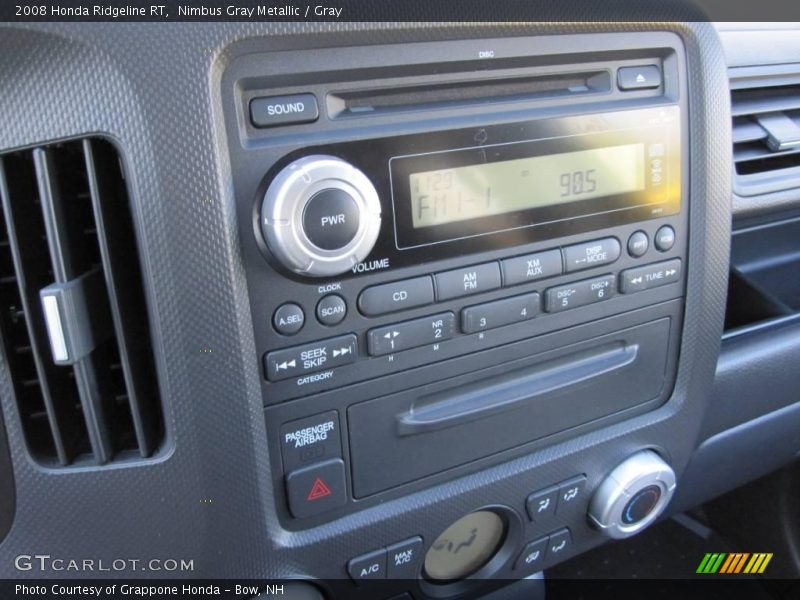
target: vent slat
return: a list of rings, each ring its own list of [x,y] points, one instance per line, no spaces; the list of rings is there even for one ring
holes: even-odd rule
[[[27,445],[34,458],[50,466],[100,464],[131,459],[133,451],[146,458],[155,454],[163,438],[163,420],[150,337],[150,328],[128,191],[117,150],[111,143],[99,138],[83,138],[0,155],[0,321],[5,363],[10,373]]]
[[[738,144],[752,141],[756,141],[767,138],[767,132],[758,124],[748,119],[735,119],[733,125],[733,143]]]
[[[148,326],[135,315],[146,315],[146,305],[137,261],[130,263],[129,248],[135,247],[132,230],[120,216],[126,208],[125,186],[116,155],[103,150],[101,143],[85,140],[83,145],[93,209],[113,321],[119,348],[120,362],[110,367],[116,370],[120,365],[128,394],[120,394],[128,400],[140,454],[145,458],[155,451],[159,434],[156,382],[154,377],[155,369],[142,328]]]
[[[15,177],[10,181],[6,174],[8,170],[7,161],[1,161],[0,166],[0,191],[14,265],[19,285],[19,301],[25,314],[29,316],[25,324],[39,382],[38,395],[48,418],[52,444],[60,464],[67,465],[80,450],[79,435],[63,436],[62,432],[80,429],[80,416],[70,409],[70,387],[74,388],[61,370],[44,358],[50,351],[43,318],[38,308],[38,289],[49,283],[43,277],[46,272],[45,266],[48,262],[46,250],[37,244],[25,243],[32,238],[31,233],[44,228],[36,204],[38,200],[32,168],[24,161],[16,161],[14,168]],[[16,232],[24,232],[25,236],[17,237]],[[31,412],[38,412],[37,408],[31,407]],[[32,399],[28,394],[24,399]]]
[[[734,166],[737,177],[737,192],[741,195],[751,195],[792,188],[800,185],[800,148],[792,147],[795,142],[792,123],[800,124],[800,74],[783,72],[776,75],[750,73],[745,77],[731,79],[731,98],[733,153]]]
[[[83,229],[76,220],[73,200],[77,194],[70,198],[70,190],[59,174],[50,149],[36,149],[33,153],[41,202],[41,207],[46,228],[48,245],[56,283],[65,283],[81,274],[81,270],[87,266],[86,254],[81,246],[75,243],[75,233]],[[103,392],[91,361],[81,360],[74,365],[74,373],[82,405],[92,451],[98,464],[104,464],[110,460],[114,451],[108,424],[109,420],[103,401]]]

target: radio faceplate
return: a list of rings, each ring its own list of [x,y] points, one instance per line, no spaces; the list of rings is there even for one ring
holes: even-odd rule
[[[242,242],[266,412],[274,480],[284,521],[291,528],[304,528],[479,467],[657,407],[670,397],[680,343],[688,257],[688,142],[682,49],[667,35],[662,47],[583,55],[575,62],[562,56],[550,65],[539,56],[498,63],[497,77],[574,79],[569,73],[592,73],[592,85],[551,95],[490,98],[486,64],[439,76],[403,66],[402,89],[445,86],[453,77],[481,79],[481,102],[396,108],[384,103],[370,112],[355,104],[343,111],[338,99],[379,95],[376,85],[392,91],[393,81],[362,81],[359,71],[292,75],[303,67],[287,55],[282,75],[239,78],[234,96],[241,146],[232,147]],[[264,239],[264,199],[276,178],[311,159],[342,161],[364,175],[371,186],[332,186],[368,198],[373,187],[381,205],[379,233],[371,252],[353,267],[327,277],[284,265]],[[563,369],[576,376],[569,383],[523,398],[518,406],[445,427],[402,416],[447,413],[450,398],[462,413],[472,388],[505,398],[522,379],[536,385]],[[263,130],[251,127],[249,112],[251,99],[313,92],[320,106],[319,121]],[[346,209],[354,203],[332,195],[336,210],[309,213],[343,227],[329,237],[316,230],[307,239],[346,239],[363,224]],[[652,66],[662,75],[656,86],[628,90],[616,85],[621,69]],[[421,450],[441,443],[453,450],[451,460],[437,463]],[[408,468],[382,479],[378,476],[390,460],[409,460]],[[489,202],[459,204],[458,197],[489,189]],[[329,484],[330,496],[306,493],[318,476]],[[509,433],[508,443],[484,439],[499,428]],[[305,227],[308,214],[298,209],[300,227]],[[449,189],[430,189],[450,177]],[[442,198],[422,198],[429,191],[443,193]],[[309,204],[321,188],[304,195]]]

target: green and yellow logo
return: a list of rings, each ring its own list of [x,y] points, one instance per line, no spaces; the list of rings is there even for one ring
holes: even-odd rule
[[[773,553],[707,553],[696,570],[697,574],[762,574],[773,557]]]

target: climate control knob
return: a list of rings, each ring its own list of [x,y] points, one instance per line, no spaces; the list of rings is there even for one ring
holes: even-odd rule
[[[366,175],[348,162],[332,156],[312,155],[294,161],[282,169],[267,188],[261,207],[261,229],[269,250],[284,266],[295,273],[316,277],[334,276],[345,272],[364,259],[371,251],[377,239],[381,223],[381,205],[375,187]]]
[[[634,535],[654,522],[663,511],[673,495],[676,485],[676,477],[671,467],[653,451],[647,450],[633,455],[617,466],[600,485],[590,502],[589,519],[600,531],[612,538],[619,539]]]

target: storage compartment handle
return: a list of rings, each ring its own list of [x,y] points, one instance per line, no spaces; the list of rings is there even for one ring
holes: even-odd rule
[[[552,361],[510,374],[501,380],[478,388],[471,386],[457,388],[420,398],[419,406],[397,415],[397,428],[399,436],[408,436],[445,429],[515,408],[520,404],[541,395],[576,384],[627,366],[635,360],[639,349],[638,344],[627,344],[618,342]]]

